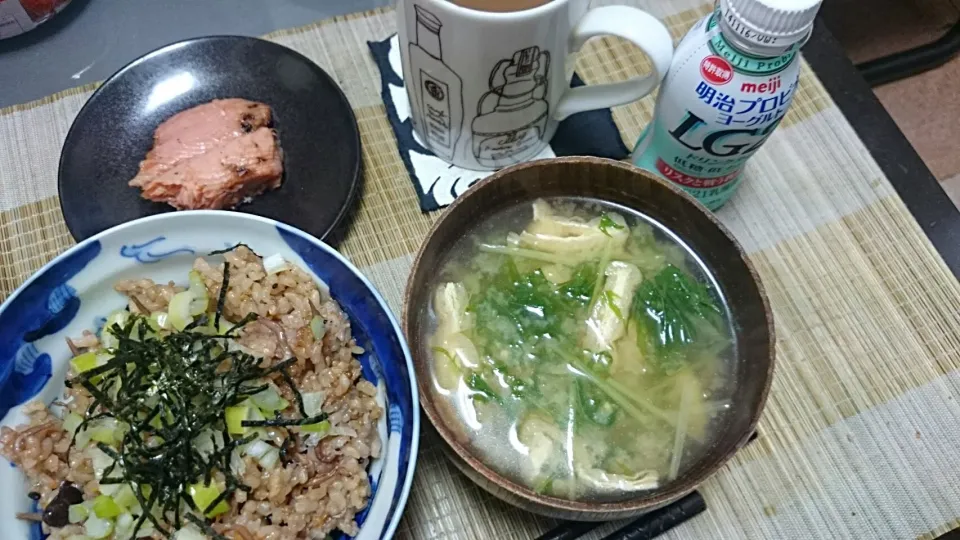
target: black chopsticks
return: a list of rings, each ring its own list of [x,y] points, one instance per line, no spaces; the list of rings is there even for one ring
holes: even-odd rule
[[[693,491],[678,501],[644,515],[611,534],[603,538],[603,540],[648,540],[654,538],[680,524],[685,522],[706,510],[706,502],[698,491]]]
[[[605,540],[649,540],[705,511],[706,507],[705,501],[698,491],[694,491],[683,498],[662,508],[643,515],[602,539]],[[537,540],[573,540],[587,533],[604,524],[600,522],[566,522],[540,536]]]
[[[698,491],[694,491],[677,501],[659,509],[643,515],[602,539],[603,540],[646,540],[654,538],[678,525],[683,523],[706,510],[706,502]],[[604,524],[603,522],[579,522],[571,521],[562,523],[540,536],[535,540],[574,540]],[[758,436],[755,431],[748,439],[748,444],[753,442]]]
[[[564,522],[537,538],[537,540],[574,540],[600,526],[603,525],[603,522]]]

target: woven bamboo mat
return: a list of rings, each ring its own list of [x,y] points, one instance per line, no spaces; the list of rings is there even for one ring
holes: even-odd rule
[[[799,93],[785,122],[748,166],[746,184],[719,216],[749,251],[769,293],[777,324],[778,372],[756,440],[702,487],[709,511],[667,534],[669,538],[931,538],[960,523],[960,287],[809,67],[804,64]],[[365,271],[397,311],[414,253],[437,214],[422,215],[402,163],[379,96],[379,80],[365,41],[383,39],[395,30],[393,11],[374,11],[271,34],[268,38],[300,51],[327,70],[341,84],[355,109],[363,139],[366,179],[353,226],[340,241],[341,250]],[[56,200],[57,158],[68,127],[93,88],[80,88],[0,111],[0,298],[5,298],[36,269],[72,244]],[[512,508],[481,492],[443,459],[435,433],[426,428],[415,481],[398,538],[531,539],[556,523]],[[578,70],[589,83],[623,79],[646,70],[646,59],[619,41],[602,39],[590,43],[579,57]],[[697,0],[653,1],[635,2],[663,19],[678,39],[711,5]],[[653,114],[652,98],[613,111],[626,143],[630,146]]]

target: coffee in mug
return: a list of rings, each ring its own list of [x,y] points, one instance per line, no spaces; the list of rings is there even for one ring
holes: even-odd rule
[[[506,12],[521,11],[533,8],[550,2],[552,0],[447,0],[452,3],[460,6],[479,11],[500,12]]]
[[[397,11],[400,54],[415,134],[421,143],[445,161],[468,169],[491,170],[525,161],[539,154],[553,136],[560,121],[574,113],[632,102],[652,92],[669,69],[673,51],[672,39],[662,23],[643,11],[621,5],[588,9],[590,0],[400,0]],[[651,58],[654,70],[647,75],[619,83],[571,88],[565,60],[590,38],[604,35],[618,36],[633,42]]]

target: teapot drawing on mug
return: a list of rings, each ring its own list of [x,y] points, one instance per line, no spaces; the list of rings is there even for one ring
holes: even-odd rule
[[[491,71],[488,90],[478,102],[477,114],[472,123],[472,147],[474,156],[479,164],[486,167],[496,168],[520,162],[536,154],[540,149],[548,118],[549,106],[546,100],[550,59],[549,51],[541,51],[536,45],[515,52],[510,59],[501,59]]]

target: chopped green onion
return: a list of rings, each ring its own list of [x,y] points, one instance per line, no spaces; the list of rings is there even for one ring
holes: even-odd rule
[[[129,484],[124,484],[112,495],[113,501],[123,508],[128,509],[136,507],[139,503],[139,502],[132,488]],[[151,487],[145,484],[142,488],[144,497],[149,498],[152,491]]]
[[[331,426],[330,422],[327,420],[326,420],[313,424],[309,424],[301,426],[300,427],[301,432],[314,433],[324,433],[328,432]]]
[[[73,435],[83,422],[83,418],[79,415],[70,411],[65,417],[63,421],[63,430]]]
[[[193,484],[188,487],[188,492],[197,508],[204,512],[210,505],[220,497],[222,490],[213,484],[205,485],[201,483]],[[216,506],[205,514],[209,518],[229,511],[230,508],[226,501],[221,500]]]
[[[239,405],[225,408],[225,420],[227,427],[227,431],[232,435],[244,435],[248,429],[242,426],[242,421],[247,420],[251,407],[247,405]]]
[[[318,341],[322,340],[324,336],[326,331],[324,322],[323,318],[318,316],[314,316],[311,320],[310,325],[314,338]]]
[[[285,409],[289,406],[289,402],[281,397],[276,387],[271,384],[264,390],[249,397],[257,407],[266,414],[276,411],[281,411]]]
[[[113,518],[119,515],[123,512],[122,508],[116,503],[112,497],[105,495],[98,495],[93,502],[93,511],[96,516],[100,518]]]
[[[290,266],[280,253],[268,256],[263,259],[263,265],[265,270],[268,275],[275,274],[290,268]]]
[[[267,452],[258,460],[261,466],[265,469],[272,469],[277,463],[279,461],[280,455],[279,449],[271,447],[271,449]]]
[[[188,291],[192,296],[190,303],[190,315],[194,316],[198,316],[207,312],[209,307],[209,296],[202,276],[195,270],[189,271],[189,278],[190,286]]]
[[[255,440],[247,445],[245,451],[246,454],[256,459],[263,457],[269,450],[272,446],[267,442],[259,440]]]
[[[109,330],[116,326],[124,328],[131,313],[125,310],[117,310],[108,315],[102,329],[100,339],[101,345],[106,348],[115,348],[118,344],[118,338]]]
[[[222,448],[224,443],[222,432],[211,429],[205,430],[193,440],[193,446],[205,459],[216,452],[217,448]]]
[[[84,525],[84,533],[91,538],[96,539],[108,538],[113,531],[113,521],[95,516],[90,516],[86,521]]]
[[[188,274],[189,286],[188,290],[198,296],[202,295],[206,295],[206,287],[202,275],[196,270],[191,270]]]
[[[82,504],[69,505],[68,512],[68,521],[73,524],[81,523],[86,520],[89,515],[89,510]]]
[[[245,452],[249,456],[255,458],[263,468],[269,469],[273,467],[279,459],[279,449],[264,441],[260,440],[256,440],[248,445]]]
[[[231,471],[235,476],[241,477],[244,475],[246,468],[245,462],[243,461],[241,453],[239,449],[235,449],[231,454],[230,459],[230,465]]]
[[[133,517],[130,513],[123,513],[116,518],[115,525],[115,538],[119,539],[122,538],[130,538],[135,521]]]
[[[183,331],[189,324],[193,322],[193,318],[191,315],[191,303],[194,298],[193,294],[189,291],[184,291],[174,295],[171,299],[168,306],[168,311],[169,321],[177,331]]]
[[[315,416],[321,414],[325,396],[323,392],[308,392],[302,394],[302,401],[305,411],[308,416]]]
[[[102,477],[104,471],[115,462],[114,458],[107,454],[98,447],[95,446],[88,449],[86,453],[90,459],[98,479]]]
[[[96,352],[91,351],[79,355],[71,359],[70,362],[71,366],[75,372],[80,373],[87,371],[99,366],[98,361],[98,357]]]
[[[226,335],[234,326],[233,324],[228,322],[224,319],[221,319],[218,324],[217,331],[219,335]]]
[[[91,439],[97,442],[102,442],[108,444],[113,444],[115,441],[114,433],[112,429],[106,428],[96,428],[96,429],[91,430],[90,440]]]
[[[127,484],[123,484],[112,496],[114,502],[123,508],[128,509],[132,507],[138,503],[136,496],[134,493],[132,488]]]
[[[115,325],[119,325],[121,327],[125,326],[130,315],[130,312],[125,309],[120,309],[111,313],[107,318],[105,325],[108,327]]]
[[[110,445],[116,444],[122,441],[125,434],[129,429],[129,426],[112,418],[102,418],[89,424],[87,429],[90,433],[89,436],[92,440]]]
[[[163,330],[169,330],[172,326],[169,320],[169,315],[165,312],[153,312],[150,316],[148,323],[152,329],[156,332]]]

